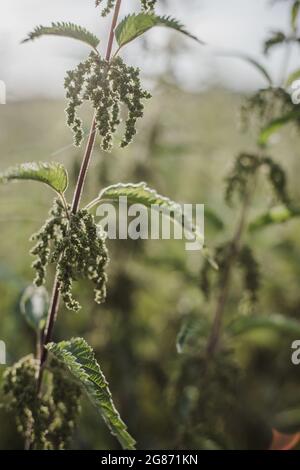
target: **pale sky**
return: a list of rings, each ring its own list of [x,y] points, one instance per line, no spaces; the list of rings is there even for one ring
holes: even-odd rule
[[[205,41],[208,45],[203,47],[182,36],[178,55],[172,64],[179,81],[183,86],[192,89],[200,89],[210,84],[241,90],[255,89],[265,84],[258,72],[238,59],[217,58],[216,50],[235,50],[249,54],[263,62],[275,78],[279,80],[285,53],[278,49],[266,59],[262,53],[262,41],[270,31],[279,29],[288,30],[289,22],[289,1],[281,1],[272,6],[270,0],[168,0],[169,8],[161,7],[160,11],[175,16],[183,22],[189,30]],[[103,39],[101,48],[105,49],[109,18],[103,20],[94,7],[94,0],[0,0],[0,52],[1,56],[0,69],[0,79],[5,81],[8,94],[8,101],[41,96],[56,98],[63,95],[63,80],[65,71],[78,63],[88,51],[84,45],[68,39],[48,37],[21,46],[20,41],[38,24],[47,25],[54,21],[70,21],[86,27]],[[146,34],[149,53],[141,52],[141,41],[128,46],[125,53],[127,61],[141,67],[147,75],[154,75],[164,70],[167,54],[163,52],[163,47],[172,39],[178,41],[173,34],[162,28],[158,28]],[[292,70],[300,67],[299,50],[295,47],[291,55],[289,68]],[[123,0],[122,15],[133,10],[137,4],[137,0]]]

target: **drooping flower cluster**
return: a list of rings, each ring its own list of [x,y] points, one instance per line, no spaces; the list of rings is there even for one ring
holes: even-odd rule
[[[218,266],[218,270],[215,274],[215,270],[213,270],[209,260],[205,259],[200,272],[200,279],[199,277],[200,284],[200,288],[207,299],[209,299],[211,294],[213,281],[212,277],[217,273],[217,279],[216,288],[222,286],[224,279],[224,274],[226,271],[228,263],[232,253],[232,247],[230,243],[226,243],[220,245],[215,248],[214,259]]]
[[[76,214],[71,216],[70,221],[69,229],[65,237],[57,243],[52,256],[52,261],[57,263],[57,270],[58,278],[63,299],[68,309],[77,311],[81,308],[79,303],[73,298],[72,291],[72,285],[74,280],[81,278],[91,280],[94,285],[95,299],[96,303],[101,303],[105,300],[106,294],[106,285],[107,277],[105,271],[108,261],[108,255],[105,243],[105,235],[101,228],[96,226],[94,221],[94,217],[85,210],[81,210]]]
[[[286,176],[283,168],[269,157],[263,157],[256,155],[242,153],[237,158],[233,169],[226,181],[226,192],[225,197],[229,205],[232,201],[233,196],[236,192],[242,199],[245,195],[248,187],[251,182],[251,178],[259,168],[263,168],[267,170],[267,176],[277,198],[283,203],[290,206],[290,198],[288,197]]]
[[[143,11],[148,12],[152,12],[154,9],[157,0],[141,0],[141,7]],[[117,0],[106,0],[106,6],[102,9],[101,14],[104,17],[108,15],[113,9],[115,7],[116,1]],[[104,3],[103,0],[95,0],[95,3],[96,7],[97,7],[103,3]]]
[[[241,247],[237,248],[230,241],[217,247],[214,254],[214,258],[219,268],[217,272],[213,270],[209,262],[205,260],[200,273],[200,288],[207,299],[209,299],[213,287],[221,288],[224,283],[224,278],[227,274],[228,265],[231,261],[233,255],[234,256],[237,264],[242,271],[243,275],[243,283],[245,292],[249,295],[249,299],[250,303],[255,304],[257,300],[261,277],[259,266],[256,260],[253,252],[249,246],[245,245]]]
[[[116,3],[116,0],[106,0],[106,6],[102,9],[101,14],[104,17],[108,15],[112,10],[114,7]],[[97,8],[100,4],[104,3],[103,0],[95,0],[95,5]]]
[[[50,217],[40,231],[31,238],[37,241],[36,245],[31,252],[38,259],[32,264],[37,273],[35,280],[35,285],[42,285],[45,281],[46,270],[49,263],[56,263],[57,275],[63,300],[67,308],[76,312],[81,308],[79,303],[73,297],[72,293],[73,281],[80,279],[90,279],[94,285],[95,297],[95,301],[98,303],[104,302],[106,295],[106,287],[107,277],[105,271],[108,261],[108,254],[105,243],[105,235],[101,228],[95,224],[94,217],[85,210],[81,210],[76,214],[71,214],[68,218],[64,212],[64,208],[60,201],[56,200],[50,213]]]
[[[154,10],[157,0],[141,0],[141,4],[142,10],[148,12],[152,12]]]
[[[234,166],[230,174],[226,179],[226,186],[225,199],[228,204],[231,204],[234,194],[238,194],[240,198],[244,197],[247,190],[250,179],[256,172],[260,165],[260,160],[259,156],[245,153],[239,155],[236,159]]]
[[[64,450],[68,447],[73,434],[76,428],[77,423],[81,410],[80,401],[82,394],[80,386],[70,379],[64,368],[59,362],[52,358],[50,365],[51,387],[46,396],[51,411],[52,417],[48,425],[48,439],[51,443],[52,449]]]
[[[260,272],[259,265],[255,258],[253,251],[249,246],[245,245],[240,249],[238,256],[238,261],[239,265],[243,271],[244,283],[245,289],[250,295],[250,302],[255,303],[258,299],[258,292],[260,287],[261,281],[261,277]]]
[[[35,450],[62,450],[67,447],[74,431],[80,410],[80,402],[81,392],[79,387],[67,377],[65,373],[57,363],[52,370],[49,376],[50,387],[42,397],[37,396],[37,376],[39,365],[39,361],[30,355],[23,358],[12,366],[6,369],[3,378],[3,392],[7,399],[7,404],[6,409],[14,413],[16,418],[18,432],[21,434],[28,446]]]
[[[268,87],[270,88],[262,89],[246,100],[241,109],[241,120],[242,126],[245,130],[253,126],[261,129],[268,125],[273,120],[297,111],[298,106],[293,103],[291,96],[284,88]],[[300,118],[295,115],[293,121],[299,129],[300,125]]]
[[[288,194],[287,185],[287,179],[286,174],[283,168],[277,163],[269,157],[263,157],[261,163],[261,165],[267,169],[268,173],[268,178],[271,185],[275,194],[279,201],[288,206],[290,206],[291,202],[290,198]]]
[[[36,241],[36,244],[33,248],[30,253],[37,258],[32,265],[36,272],[36,276],[34,280],[34,284],[39,287],[45,283],[47,267],[50,261],[50,256],[51,252],[50,248],[51,242],[58,243],[67,234],[68,222],[64,208],[60,200],[56,199],[49,213],[49,218],[37,233],[33,234],[30,241]]]
[[[30,441],[36,438],[35,433],[35,415],[34,417],[36,401],[36,379],[38,371],[38,360],[34,359],[32,355],[25,357],[11,367],[5,370],[3,378],[3,389],[4,395],[10,395],[7,409],[14,409],[16,413],[17,430],[23,437],[25,441]]]
[[[82,62],[73,70],[68,72],[65,81],[66,96],[68,100],[68,105],[66,109],[68,126],[73,130],[75,145],[79,146],[83,138],[82,122],[77,114],[78,107],[85,101],[90,101],[95,111],[96,121],[96,127],[101,138],[101,148],[107,151],[112,148],[113,136],[121,121],[121,109],[123,104],[128,112],[125,124],[125,133],[121,143],[121,147],[127,146],[132,140],[136,132],[136,121],[143,116],[144,105],[142,100],[151,98],[151,94],[141,88],[139,69],[128,66],[118,57],[109,62],[102,59],[96,52],[92,52],[86,61]]]

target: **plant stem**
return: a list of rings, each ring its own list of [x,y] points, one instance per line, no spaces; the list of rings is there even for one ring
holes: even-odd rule
[[[216,310],[211,333],[208,340],[206,352],[207,352],[207,357],[212,357],[218,347],[222,324],[223,317],[228,298],[232,271],[240,248],[240,244],[246,222],[246,219],[250,201],[250,196],[251,192],[248,188],[244,199],[240,218],[236,232],[231,243],[231,248],[223,275],[223,283],[218,298]]]
[[[110,61],[111,56],[112,52],[112,48],[114,40],[114,33],[117,23],[121,5],[122,0],[117,0],[114,11],[114,13],[112,21],[110,33],[108,41],[107,49],[106,54],[106,60],[109,61]]]
[[[42,348],[39,373],[37,384],[39,394],[40,392],[42,383],[44,366],[47,356],[47,351],[44,346],[51,341],[60,301],[60,284],[56,276],[54,283],[52,298],[47,320],[47,322],[44,335],[42,339]],[[94,116],[85,152],[81,166],[80,171],[75,189],[71,208],[71,212],[75,215],[78,210],[87,174],[88,169],[94,146],[96,134],[96,121]],[[117,0],[115,7],[110,30],[106,53],[106,60],[110,61],[114,39],[114,32],[118,19],[122,0]]]

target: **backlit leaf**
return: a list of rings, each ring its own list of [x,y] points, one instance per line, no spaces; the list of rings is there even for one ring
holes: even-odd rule
[[[156,26],[161,26],[173,29],[193,39],[202,44],[205,44],[197,38],[186,30],[182,24],[175,19],[169,16],[159,16],[149,13],[142,13],[138,14],[132,14],[127,16],[120,22],[115,31],[116,40],[120,48],[126,44],[132,41],[146,32],[152,28]]]
[[[54,36],[58,36],[65,37],[78,40],[96,49],[100,42],[100,41],[94,34],[90,32],[86,29],[80,26],[73,23],[57,22],[58,23],[53,23],[49,26],[38,26],[31,32],[28,35],[22,42],[24,43],[35,39],[40,37],[49,35]]]
[[[16,180],[31,180],[45,183],[58,193],[63,193],[67,189],[68,183],[68,175],[63,165],[55,162],[48,163],[42,162],[30,162],[17,165],[9,168],[0,174],[0,183],[4,183]]]

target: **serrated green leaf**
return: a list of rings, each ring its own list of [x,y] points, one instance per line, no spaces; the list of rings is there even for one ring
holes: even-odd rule
[[[43,286],[39,287],[32,285],[27,287],[22,295],[20,302],[20,308],[21,312],[24,316],[29,325],[36,331],[40,331],[44,328],[47,316],[49,305],[49,298],[47,290]]]
[[[120,48],[126,44],[132,41],[146,32],[152,28],[156,26],[162,26],[170,28],[175,30],[193,39],[202,44],[205,44],[196,37],[188,32],[177,20],[168,16],[159,16],[149,13],[142,13],[138,14],[132,14],[127,16],[120,22],[115,31],[116,40]]]
[[[204,242],[204,236],[200,229],[193,223],[193,221],[183,217],[183,211],[181,205],[173,201],[166,197],[160,195],[154,190],[149,188],[145,182],[135,184],[130,183],[126,184],[121,184],[112,185],[102,190],[97,198],[85,207],[89,210],[97,204],[106,201],[119,202],[119,197],[126,196],[128,204],[142,204],[149,208],[153,205],[155,209],[159,210],[167,216],[169,216],[174,223],[178,223],[178,220],[184,220],[184,229],[194,236],[201,244]],[[203,257],[206,258],[213,268],[213,269],[218,270],[218,266],[211,253],[208,247],[204,245],[201,252]]]
[[[259,146],[265,146],[268,142],[271,136],[285,125],[292,121],[300,118],[300,110],[296,110],[289,113],[279,118],[273,120],[266,126],[264,128],[260,133],[258,141]]]
[[[300,0],[296,0],[293,5],[292,7],[291,14],[291,25],[294,32],[296,32],[297,28],[297,22],[300,6]]]
[[[249,225],[249,231],[255,231],[257,230],[273,224],[278,224],[283,223],[292,219],[300,216],[300,209],[286,207],[286,206],[281,205],[271,208],[270,210],[254,219]]]
[[[46,347],[58,360],[62,362],[82,387],[93,404],[100,413],[111,432],[118,440],[124,449],[131,450],[135,450],[135,440],[131,437],[114,404],[112,398],[107,382],[95,358],[92,348],[81,338],[74,338],[69,341],[63,341],[59,343],[49,343]]]
[[[146,183],[142,182],[137,184],[127,183],[129,184],[121,184],[112,185],[102,190],[96,200],[92,202],[92,206],[105,200],[119,202],[119,197],[126,196],[128,204],[141,204],[150,209],[152,207],[164,213],[164,210],[166,216],[170,217],[173,222],[176,223],[180,220],[184,223],[184,227],[200,241],[203,242],[204,237],[199,228],[195,226],[192,220],[184,219],[184,212],[181,205],[164,196],[159,195],[155,190],[148,187]]]
[[[271,315],[256,315],[240,317],[232,321],[226,328],[228,334],[233,337],[248,333],[258,329],[266,329],[276,331],[280,333],[295,335],[300,335],[300,322],[288,317],[278,314],[273,314]]]
[[[24,43],[46,35],[60,36],[78,40],[90,46],[95,49],[99,46],[100,41],[94,34],[90,32],[86,29],[76,24],[70,23],[61,22],[53,23],[52,22],[51,26],[39,26],[34,29],[34,31],[30,32],[26,38],[21,42]]]
[[[272,78],[267,70],[262,64],[252,57],[246,54],[238,52],[219,52],[218,55],[222,57],[227,57],[240,59],[246,62],[255,67],[257,71],[259,71],[266,80],[271,87],[273,83],[273,82]]]
[[[68,175],[66,170],[63,165],[55,162],[48,163],[40,162],[30,162],[17,165],[8,169],[0,174],[0,183],[4,183],[15,180],[31,180],[44,183],[60,194],[64,193],[68,185]]]

